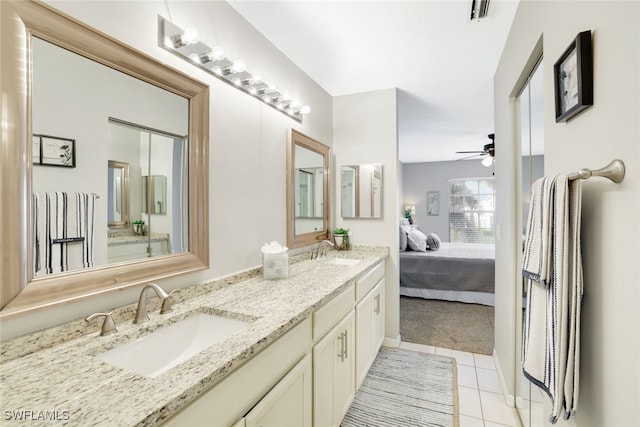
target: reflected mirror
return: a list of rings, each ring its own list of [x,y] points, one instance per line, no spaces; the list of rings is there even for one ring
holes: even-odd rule
[[[362,164],[360,165],[350,165],[342,166],[340,175],[341,183],[340,187],[341,215],[344,218],[381,218],[382,206],[382,164]]]
[[[287,172],[287,226],[287,244],[289,248],[293,248],[312,244],[328,238],[329,218],[328,178],[329,170],[329,147],[322,144],[292,129],[289,135],[287,158],[288,165]]]
[[[150,176],[142,176],[142,188],[143,194],[142,198],[144,202],[142,213],[159,215],[162,214],[166,214],[166,195],[167,177],[162,175],[154,175]]]
[[[107,192],[108,196],[107,203],[107,209],[108,227],[115,229],[129,228],[129,164],[125,162],[121,162],[110,160],[108,161]]]
[[[5,209],[6,220],[0,223],[2,258],[6,261],[1,272],[2,300],[1,318],[72,301],[89,296],[208,267],[207,183],[209,90],[207,86],[83,25],[79,24],[36,2],[19,2],[2,2],[2,92],[8,105],[16,106],[3,119],[9,131],[3,137],[13,142],[3,160],[2,194],[14,194],[19,202]],[[114,261],[109,252],[114,238],[135,238],[134,222],[145,222],[144,259],[127,258]],[[49,134],[55,144],[49,150],[71,151],[74,161],[69,167],[63,162],[33,162],[32,134]],[[142,175],[164,176],[154,181],[152,195],[155,208],[143,220]],[[154,233],[161,234],[164,248],[161,252],[148,250]],[[122,123],[137,125],[142,129],[126,136]],[[54,217],[59,218],[54,235],[46,235],[43,230],[54,225]],[[161,133],[169,141],[165,146],[152,140]],[[68,214],[77,214],[80,221],[70,221]],[[73,139],[74,145],[59,145]]]

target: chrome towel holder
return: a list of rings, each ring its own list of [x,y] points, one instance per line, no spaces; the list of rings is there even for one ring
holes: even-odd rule
[[[588,179],[592,177],[604,177],[616,183],[620,183],[623,179],[625,175],[625,166],[623,160],[615,159],[606,166],[602,168],[593,170],[586,168],[581,169],[575,173],[569,174],[568,178],[569,180],[584,179]]]

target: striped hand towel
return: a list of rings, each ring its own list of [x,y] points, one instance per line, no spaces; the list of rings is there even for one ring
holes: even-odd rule
[[[523,371],[526,377],[548,394],[552,401],[551,422],[555,423],[563,412],[566,418],[575,414],[578,397],[580,309],[582,295],[582,271],[580,245],[581,181],[569,181],[567,174],[560,174],[552,179],[546,178],[550,189],[545,191],[545,183],[537,189],[532,188],[532,196],[527,241],[528,246],[541,254],[539,259],[550,259],[549,268],[537,271],[548,271],[548,276],[531,274],[531,266],[537,267],[541,264],[523,262],[523,274],[527,283],[527,305],[525,314],[523,344]],[[548,219],[549,233],[540,232],[541,226],[536,226],[536,217]],[[536,197],[541,191],[552,196],[549,205],[544,197]],[[543,238],[548,239],[543,243],[534,240]]]
[[[95,196],[93,194],[81,193],[49,192],[47,193],[34,193],[33,201],[34,272],[36,276],[89,267],[93,267],[94,217]]]
[[[552,217],[553,188],[554,179],[549,177],[543,177],[534,182],[531,189],[531,202],[530,204],[523,258],[523,276],[544,284],[548,282],[550,278],[551,258],[550,244],[551,246]]]

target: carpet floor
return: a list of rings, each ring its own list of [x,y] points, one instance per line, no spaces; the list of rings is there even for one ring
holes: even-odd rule
[[[343,420],[341,427],[416,427],[431,426],[454,427],[458,425],[458,406],[456,365],[454,359],[437,355],[396,349],[382,348],[356,395],[353,402]]]
[[[481,354],[492,355],[494,346],[494,307],[484,305],[406,297],[400,296],[400,333],[403,341]]]

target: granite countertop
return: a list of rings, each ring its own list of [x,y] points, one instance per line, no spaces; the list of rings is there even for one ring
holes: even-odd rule
[[[112,237],[108,237],[107,242],[108,246],[131,244],[146,243],[150,241],[155,242],[168,240],[168,235],[165,233],[153,233],[149,236],[137,235],[117,235]]]
[[[322,261],[305,260],[291,264],[288,279],[263,280],[257,269],[187,288],[178,294],[172,312],[162,315],[158,314],[156,298],[149,302],[150,322],[140,325],[132,324],[135,304],[114,311],[118,332],[105,337],[98,336],[101,321],[87,327],[81,320],[2,343],[2,361],[0,365],[0,381],[2,385],[2,420],[18,416],[14,411],[33,411],[27,415],[31,425],[50,424],[51,417],[67,425],[87,425],[150,426],[158,424],[179,410],[285,333],[360,277],[368,268],[384,259],[388,254],[388,247],[360,247],[348,252],[329,252],[329,257],[343,257],[361,259],[361,263],[351,266],[327,264]],[[198,310],[251,321],[249,326],[155,378],[148,378],[110,365],[97,359],[95,355],[186,317]]]

